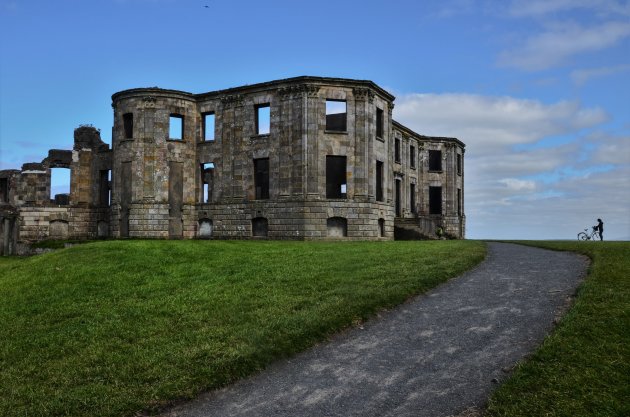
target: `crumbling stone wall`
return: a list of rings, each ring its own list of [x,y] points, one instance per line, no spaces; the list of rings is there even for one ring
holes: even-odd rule
[[[50,238],[136,237],[148,238],[197,238],[348,239],[393,239],[396,225],[415,228],[420,236],[435,237],[438,229],[453,237],[464,238],[465,223],[463,208],[463,164],[464,144],[457,139],[422,136],[392,120],[393,96],[370,81],[314,77],[299,77],[199,94],[156,88],[144,88],[121,91],[112,96],[114,119],[112,149],[102,142],[98,130],[88,125],[75,129],[73,150],[51,150],[44,161],[24,164],[21,170],[0,170],[0,201],[16,210],[18,240],[26,242]],[[71,169],[70,194],[50,199],[50,169],[59,167]],[[427,160],[435,161],[439,150],[440,170],[430,169]],[[269,115],[269,129],[260,126],[266,110]],[[172,127],[181,125],[181,130],[175,133]]]

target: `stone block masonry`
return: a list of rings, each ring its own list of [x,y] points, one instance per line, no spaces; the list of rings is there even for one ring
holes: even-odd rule
[[[16,225],[3,227],[3,254],[18,242],[25,243],[46,239],[91,239],[96,237],[178,239],[208,238],[229,239],[313,239],[392,240],[397,223],[416,228],[419,236],[434,237],[438,228],[452,237],[463,238],[465,233],[463,165],[464,143],[454,138],[422,136],[391,119],[395,98],[372,81],[304,76],[199,94],[156,88],[143,88],[121,91],[112,96],[114,119],[111,148],[101,141],[99,131],[89,125],[76,128],[73,150],[51,150],[44,161],[24,164],[21,170],[0,170],[0,214],[0,225],[7,218]],[[68,168],[71,172],[70,195],[51,196],[50,171],[54,168]]]

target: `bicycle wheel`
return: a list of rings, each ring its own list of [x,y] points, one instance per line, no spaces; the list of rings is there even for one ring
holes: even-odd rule
[[[591,239],[594,241],[599,240],[599,234],[600,233],[596,232],[592,235]]]
[[[580,232],[577,236],[578,240],[584,241],[589,239],[588,235],[584,232]]]

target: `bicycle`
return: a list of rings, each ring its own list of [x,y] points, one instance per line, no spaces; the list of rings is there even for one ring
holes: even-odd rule
[[[590,234],[588,233],[589,229],[587,228],[582,232],[578,233],[577,237],[579,241],[594,240],[600,239],[599,238],[599,234],[597,229],[594,225]]]

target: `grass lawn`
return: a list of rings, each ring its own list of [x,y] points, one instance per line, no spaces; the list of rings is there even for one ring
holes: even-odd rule
[[[587,255],[593,260],[587,279],[580,288],[574,305],[551,336],[547,338],[541,348],[528,360],[517,367],[513,376],[495,392],[489,402],[487,417],[510,416],[599,417],[614,416],[625,417],[630,416],[630,242],[518,242],[551,249],[568,250]]]
[[[300,351],[341,329],[426,290],[474,266],[484,258],[485,248],[481,242],[465,241],[401,242],[340,242],[110,241],[85,244],[28,259],[0,257],[0,416],[120,416],[157,408],[174,400],[190,398],[202,390],[218,387],[261,369],[275,359]]]

